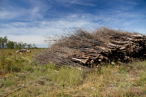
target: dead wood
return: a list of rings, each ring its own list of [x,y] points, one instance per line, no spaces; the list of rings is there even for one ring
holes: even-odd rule
[[[36,59],[39,64],[46,64],[52,62],[58,65],[76,65],[74,64],[80,65],[89,66],[89,67],[94,64],[96,66],[101,63],[105,62],[109,62],[110,63],[114,61],[118,63],[126,62],[130,62],[132,58],[145,58],[146,56],[146,36],[141,34],[137,34],[126,32],[119,30],[115,30],[106,28],[102,28],[92,33],[85,31],[80,29],[73,33],[67,36],[65,36],[57,40],[54,45],[47,50],[43,52],[40,54],[36,55]]]

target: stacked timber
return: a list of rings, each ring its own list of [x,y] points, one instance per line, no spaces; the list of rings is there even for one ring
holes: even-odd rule
[[[95,65],[95,66],[99,64],[108,62],[109,63],[116,62],[120,63],[123,62],[127,62],[132,61],[132,58],[144,58],[146,54],[146,36],[138,34],[133,34],[127,37],[116,37],[114,36],[110,37],[109,41],[107,42],[102,42],[102,44],[101,44],[97,41],[95,41],[92,45],[88,46],[83,46],[83,45],[78,48],[79,50],[79,52],[72,55],[71,58],[72,61],[78,63],[88,66],[92,66]]]
[[[49,48],[45,50],[38,54],[36,54],[35,59],[37,63],[43,65],[43,64],[54,63],[57,65],[69,65],[82,66],[83,64],[83,67],[88,66],[90,67],[95,65],[96,66],[100,64],[108,63],[115,64],[113,63],[118,63],[129,62],[136,58],[137,59],[142,59],[146,57],[146,36],[141,34],[131,33],[120,30],[117,30],[105,28],[100,28],[102,29],[98,29],[94,32],[91,32],[91,33],[81,29],[76,30],[74,33],[70,33],[69,35],[65,35],[61,37],[56,39],[52,39],[53,42],[54,40],[54,44]],[[50,41],[52,40],[47,40]]]

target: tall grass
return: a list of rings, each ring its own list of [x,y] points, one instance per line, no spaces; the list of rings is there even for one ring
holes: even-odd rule
[[[53,64],[46,64],[42,66],[42,65],[37,64],[34,62],[30,62],[32,59],[34,54],[33,53],[29,54],[15,55],[12,54],[8,55],[6,50],[2,52],[6,52],[5,57],[5,59],[9,57],[12,65],[12,66],[9,73],[6,68],[6,63],[4,64],[5,65],[5,71],[2,67],[1,70],[4,73],[0,75],[0,96],[4,96],[10,93],[12,93],[11,94],[7,96],[14,97],[18,97],[16,96],[23,97],[37,97],[35,96],[44,97],[71,97],[75,96],[96,97],[136,97],[134,96],[141,97],[145,97],[146,95],[146,61],[141,61],[129,64],[117,65],[112,66],[114,65],[107,64],[106,66],[102,66],[100,70],[100,71],[93,70],[91,71],[86,72],[82,70],[77,69],[74,67],[69,66],[65,66],[59,67]],[[12,91],[18,88],[23,86],[24,84],[24,87],[14,92]],[[20,71],[15,70],[14,68],[18,67]],[[3,58],[2,55],[0,58]]]

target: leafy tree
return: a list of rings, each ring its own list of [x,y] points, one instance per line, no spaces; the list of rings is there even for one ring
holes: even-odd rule
[[[27,44],[29,50],[31,48],[31,44]]]
[[[22,47],[22,42],[18,43],[18,48],[21,49]]]
[[[7,37],[6,35],[3,39],[2,37],[2,48],[4,48],[6,46],[3,44],[7,43]]]
[[[25,48],[27,44],[28,43],[22,43],[22,48]]]
[[[12,49],[14,49],[14,42],[13,41],[9,41],[7,44],[7,48]]]

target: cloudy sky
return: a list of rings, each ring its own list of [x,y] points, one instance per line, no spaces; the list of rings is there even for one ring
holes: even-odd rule
[[[9,40],[20,42],[33,43],[40,47],[46,47],[47,45],[44,41],[46,36],[49,36],[60,35],[67,31],[71,29],[81,28],[86,29],[92,29],[99,28],[103,26],[116,29],[120,29],[133,32],[138,32],[144,34],[146,34],[146,0],[0,0],[0,37],[7,36]]]

